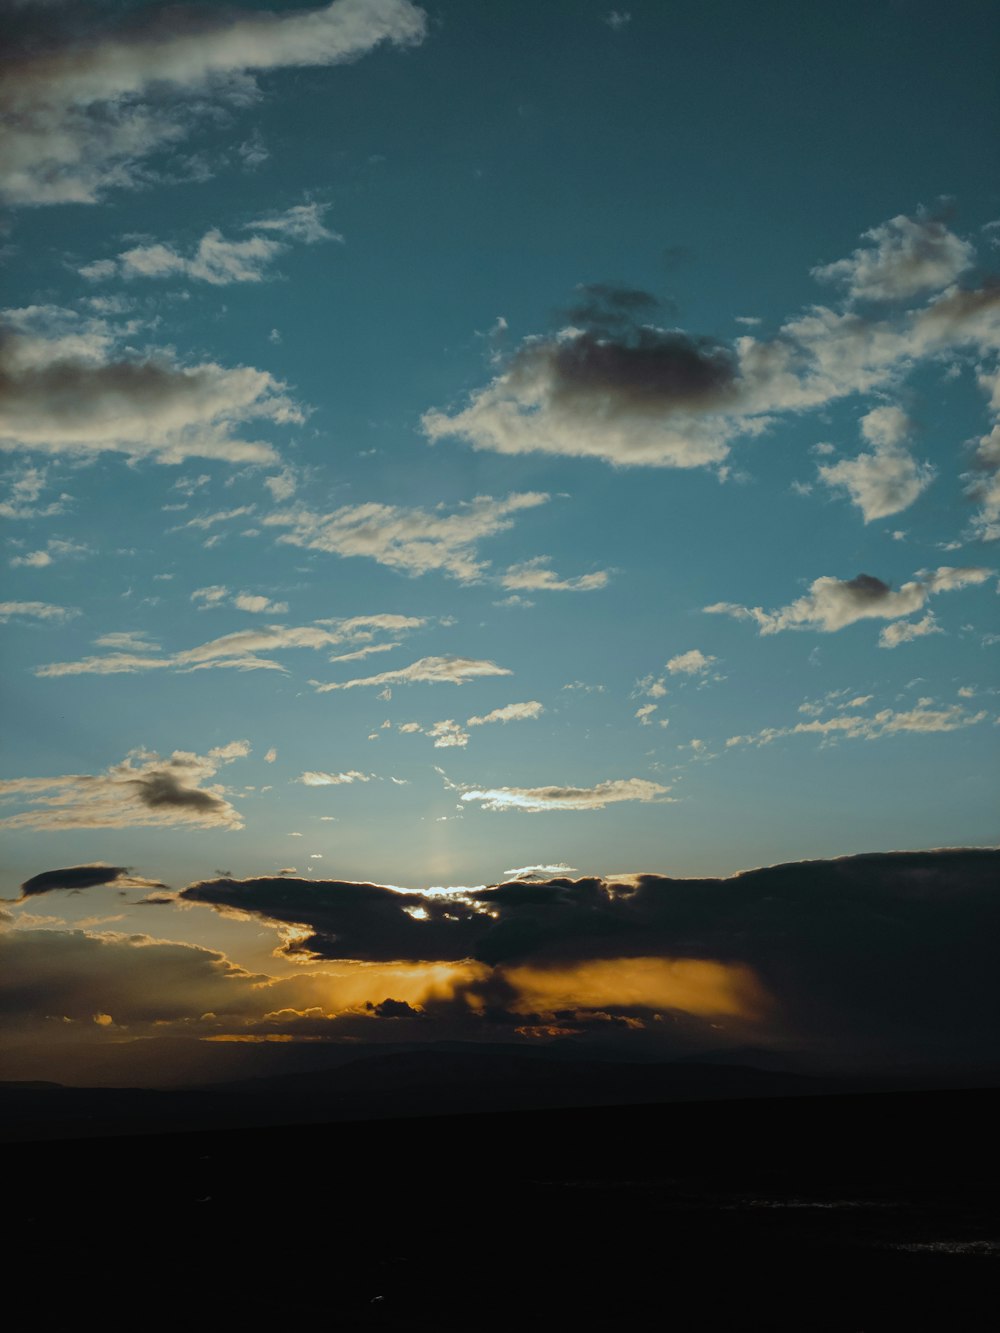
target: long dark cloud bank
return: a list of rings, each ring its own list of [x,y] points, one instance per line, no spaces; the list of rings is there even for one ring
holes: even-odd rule
[[[649,874],[610,879],[554,878],[535,883],[509,882],[448,896],[401,892],[374,884],[265,878],[209,880],[187,887],[180,898],[301,928],[282,947],[288,955],[330,960],[438,962],[473,959],[493,970],[477,987],[491,1013],[510,1005],[514,990],[546,993],[546,976],[579,977],[578,1007],[587,1007],[597,964],[620,963],[621,1003],[604,994],[598,1006],[605,1015],[640,1015],[655,1003],[630,993],[628,960],[648,968],[653,960],[694,960],[718,967],[721,981],[752,976],[766,1002],[751,1017],[759,1032],[839,1057],[920,1059],[935,1062],[1000,1059],[997,1031],[1000,997],[995,941],[1000,931],[1000,853],[991,849],[876,854],[762,868],[724,879],[675,879]],[[605,965],[602,986],[614,989]]]

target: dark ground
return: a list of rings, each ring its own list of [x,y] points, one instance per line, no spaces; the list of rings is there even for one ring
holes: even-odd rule
[[[842,1330],[846,1333],[923,1329],[960,1331],[997,1328],[1000,1262],[995,1156],[1000,1090],[894,1092],[517,1112],[9,1143],[5,1173],[8,1307],[23,1307],[22,1323],[53,1333],[94,1322],[101,1330],[353,1328],[499,1330],[655,1329]]]

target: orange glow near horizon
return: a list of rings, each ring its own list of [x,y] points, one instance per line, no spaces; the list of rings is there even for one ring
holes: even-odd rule
[[[752,969],[746,965],[698,959],[665,959],[658,956],[585,961],[561,967],[520,966],[505,970],[505,978],[521,992],[515,1010],[519,1012],[581,1008],[637,1007],[680,1010],[702,1017],[724,1016],[754,1019],[762,1016],[772,1002]]]

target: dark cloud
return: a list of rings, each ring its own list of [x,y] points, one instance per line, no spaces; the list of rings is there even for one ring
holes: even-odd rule
[[[994,941],[1000,929],[1000,851],[960,850],[877,854],[769,867],[722,879],[673,879],[648,873],[616,880],[556,878],[536,883],[508,882],[449,897],[398,892],[371,884],[276,879],[228,880],[193,884],[180,897],[307,928],[309,936],[287,943],[285,952],[329,959],[455,961],[469,958],[493,970],[453,992],[449,1004],[474,1002],[479,1016],[493,1023],[545,1021],[546,996],[553,1010],[598,1010],[620,1018],[657,1008],[685,1010],[689,963],[700,995],[737,993],[749,977],[774,1004],[769,1014],[752,1018],[779,1039],[860,1054],[897,1047],[901,1058],[953,1059],[997,1051],[996,1018],[1000,1008]],[[633,969],[635,977],[653,977],[643,993],[667,999],[627,998]],[[670,1005],[670,968],[680,968],[677,1006]],[[526,1016],[525,998],[538,1013]]]
[[[217,814],[221,814],[229,809],[228,803],[222,798],[208,791],[185,786],[175,773],[168,770],[154,770],[139,778],[129,780],[128,785],[135,787],[141,803],[151,809],[182,809]]]
[[[378,1003],[366,1002],[365,1009],[377,1017],[389,1019],[419,1017],[421,1012],[406,1002],[389,997]]]
[[[182,900],[208,904],[219,909],[252,913],[278,923],[305,927],[311,934],[287,942],[283,951],[291,955],[364,961],[455,961],[474,956],[476,944],[483,933],[486,909],[464,901],[397,891],[370,883],[324,881],[284,876],[241,880],[225,878],[195,883],[179,893]]]
[[[112,885],[119,888],[138,887],[165,888],[160,882],[132,876],[128,868],[97,864],[90,864],[63,868],[39,873],[25,881],[21,886],[21,894],[24,899],[57,890],[76,890],[103,885]]]
[[[626,330],[643,317],[652,318],[664,303],[657,297],[640,289],[605,283],[579,284],[577,301],[559,314],[571,324],[596,332],[609,333],[613,330]]]
[[[701,409],[713,405],[721,407],[735,395],[737,362],[731,349],[717,340],[642,326],[627,328],[623,323],[618,336],[606,336],[598,326],[570,338],[525,344],[516,355],[509,375],[515,388],[521,379],[534,380],[543,372],[549,382],[550,402],[554,405],[601,400],[613,412],[662,412],[669,409]]]

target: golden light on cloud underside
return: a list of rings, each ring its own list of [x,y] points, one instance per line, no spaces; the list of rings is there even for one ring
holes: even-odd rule
[[[325,972],[321,974],[326,992],[324,1004],[328,1010],[337,1012],[351,1009],[369,1002],[377,1003],[389,996],[415,1006],[436,1000],[447,1001],[453,998],[456,992],[487,975],[490,969],[484,965],[469,961],[454,963],[449,962],[402,964],[358,964],[337,972]]]
[[[753,970],[746,965],[698,959],[666,959],[659,956],[586,961],[559,968],[517,967],[505,970],[505,976],[521,993],[515,1008],[517,1012],[585,1008],[643,1007],[654,1009],[676,1009],[701,1017],[724,1016],[757,1019],[770,1007],[770,999]]]

